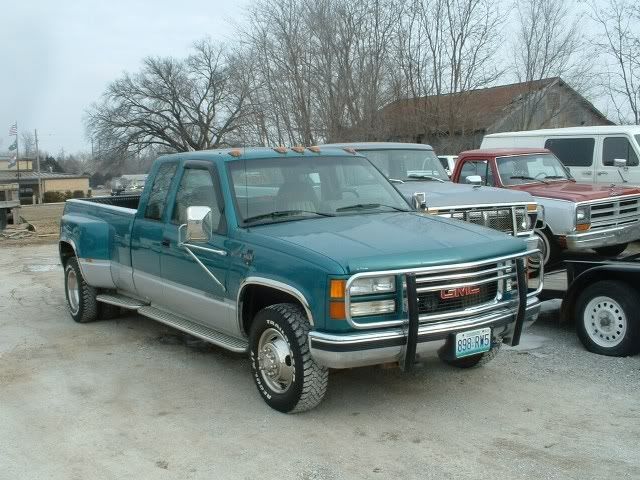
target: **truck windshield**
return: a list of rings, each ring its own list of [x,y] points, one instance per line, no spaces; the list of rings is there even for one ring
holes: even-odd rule
[[[395,211],[410,211],[410,206],[382,174],[363,157],[290,157],[250,160],[237,160],[229,163],[230,176],[241,225],[250,225],[342,215],[356,215]]]
[[[545,183],[549,181],[567,180],[572,178],[566,168],[554,154],[532,154],[497,158],[496,159],[498,169],[503,185],[516,185],[540,182]]]
[[[429,150],[389,149],[382,150],[367,150],[358,152],[364,155],[381,171],[389,178],[405,181],[427,181],[431,180],[440,181],[449,181],[449,177],[438,158],[433,151]]]

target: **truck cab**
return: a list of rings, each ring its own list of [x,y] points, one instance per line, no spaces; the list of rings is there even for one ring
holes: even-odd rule
[[[501,188],[529,192],[544,207],[546,227],[535,231],[541,241],[541,246],[546,264],[559,259],[563,250],[578,251],[592,249],[603,256],[617,256],[625,250],[628,243],[640,238],[640,188],[611,185],[594,185],[577,183],[570,172],[551,151],[543,148],[496,148],[465,151],[461,153],[452,177],[453,182],[466,183],[470,176],[479,176],[483,184]]]
[[[79,323],[112,316],[114,307],[128,309],[235,352],[248,354],[258,393],[273,409],[293,413],[316,407],[326,392],[329,368],[346,368],[396,362],[409,371],[420,356],[436,352],[442,360],[458,367],[476,366],[493,358],[502,343],[518,344],[523,327],[536,320],[540,307],[536,291],[528,289],[525,259],[534,254],[523,241],[483,227],[416,212],[386,178],[363,156],[336,148],[298,147],[189,152],[161,157],[154,163],[142,195],[68,200],[61,223],[60,254],[65,274],[65,289],[71,317]]]

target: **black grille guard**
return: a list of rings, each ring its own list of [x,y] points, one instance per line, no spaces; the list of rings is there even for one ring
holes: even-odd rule
[[[404,359],[401,363],[402,368],[406,373],[412,370],[416,361],[416,349],[418,340],[419,318],[418,297],[416,289],[416,273],[407,273],[405,276],[407,288],[406,288],[408,307],[408,328]],[[519,344],[524,324],[526,312],[528,295],[526,277],[525,258],[516,258],[516,271],[518,291],[518,306],[515,323],[510,345],[515,347]]]

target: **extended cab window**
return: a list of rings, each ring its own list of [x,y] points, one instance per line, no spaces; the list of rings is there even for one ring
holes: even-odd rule
[[[487,160],[473,160],[469,161],[466,161],[462,167],[460,174],[460,183],[471,183],[466,178],[470,176],[481,176],[481,184],[493,186],[494,184],[493,172]]]
[[[186,223],[186,211],[189,206],[205,206],[211,208],[211,215],[212,229],[215,233],[220,231],[222,215],[217,193],[218,188],[209,170],[203,169],[186,168],[177,191],[175,204],[173,210],[172,221],[177,224],[182,224]]]
[[[406,149],[383,149],[379,150],[363,150],[358,153],[364,155],[381,171],[389,178],[407,181],[420,181],[433,179],[445,181],[449,181],[449,177],[445,169],[438,158],[433,151],[421,149],[416,150]]]
[[[627,160],[627,166],[638,166],[638,158],[632,145],[626,137],[605,137],[603,144],[603,148],[602,161],[605,166],[614,166],[614,159],[623,159]]]
[[[174,163],[165,163],[160,166],[156,174],[145,211],[145,218],[155,220],[159,220],[162,218],[165,208],[166,200],[173,177],[174,178],[177,167],[177,163],[173,162]]]
[[[553,152],[561,161],[565,166],[586,167],[593,165],[593,155],[595,143],[595,138],[575,138],[555,139],[547,139],[545,143],[545,148]]]

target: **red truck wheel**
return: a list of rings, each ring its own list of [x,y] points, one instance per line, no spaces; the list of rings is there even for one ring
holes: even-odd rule
[[[576,325],[577,335],[587,350],[599,354],[611,356],[626,356],[640,352],[640,324],[639,320],[640,302],[637,291],[624,282],[612,280],[603,280],[588,286],[579,297],[576,306]]]
[[[317,364],[310,354],[308,342],[309,323],[302,309],[296,304],[281,303],[269,306],[257,313],[252,325],[249,339],[250,355],[253,377],[259,392],[267,404],[276,410],[286,413],[296,413],[312,409],[321,402],[326,392],[328,381],[328,369]]]

